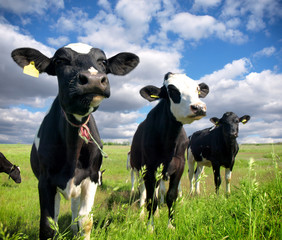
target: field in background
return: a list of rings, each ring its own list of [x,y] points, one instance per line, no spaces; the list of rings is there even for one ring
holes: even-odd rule
[[[215,195],[212,171],[209,167],[205,169],[205,175],[201,181],[201,195],[197,197],[190,197],[187,164],[181,182],[183,193],[183,198],[179,199],[176,205],[175,215],[176,229],[172,231],[167,229],[167,206],[161,206],[160,217],[155,219],[155,230],[152,234],[147,229],[146,221],[140,221],[139,216],[138,202],[134,201],[138,196],[130,196],[130,174],[126,169],[126,160],[129,146],[105,146],[104,149],[110,157],[104,160],[102,169],[106,169],[103,178],[103,186],[98,189],[93,210],[94,218],[94,225],[91,237],[95,239],[222,239],[282,239],[282,221],[281,217],[282,203],[281,165],[282,144],[266,145],[240,145],[240,150],[237,156],[231,182],[231,195],[226,199],[225,192],[224,169],[222,168],[222,182],[219,195]],[[17,186],[5,173],[0,173],[0,239],[38,239],[39,207],[37,185],[37,181],[31,170],[29,162],[30,145],[15,144],[17,145],[0,145],[0,151],[13,163],[21,167],[22,183]],[[70,202],[62,199],[59,222],[60,232],[59,239],[64,239],[63,232],[71,223]],[[65,239],[71,239],[72,235],[68,234]],[[254,163],[250,163],[250,158],[254,158]],[[132,197],[134,203],[128,204]]]

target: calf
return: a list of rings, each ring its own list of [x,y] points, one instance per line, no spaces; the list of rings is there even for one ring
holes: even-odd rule
[[[3,172],[7,173],[9,175],[9,179],[11,177],[15,182],[16,183],[21,183],[21,179],[20,170],[18,166],[14,165],[6,159],[6,158],[0,151],[0,173]]]
[[[106,74],[125,75],[135,68],[139,62],[139,58],[131,53],[121,53],[111,58],[107,59],[103,51],[85,44],[78,43],[68,45],[57,50],[53,57],[49,58],[37,50],[29,48],[16,49],[11,53],[15,62],[22,67],[32,63],[40,73],[45,72],[50,75],[56,75],[58,80],[59,92],[52,105],[50,110],[43,120],[33,143],[30,158],[32,170],[39,181],[38,185],[41,215],[40,220],[40,239],[52,238],[54,233],[50,226],[47,218],[50,217],[57,221],[60,204],[60,192],[67,199],[72,198],[72,211],[73,219],[80,215],[78,226],[73,227],[76,232],[81,227],[86,239],[90,239],[92,224],[92,219],[90,212],[93,205],[96,191],[101,176],[100,167],[102,163],[102,145],[95,121],[91,113],[96,110],[103,99],[110,97],[110,85]]]
[[[181,147],[186,146],[185,135],[183,124],[189,124],[196,120],[201,119],[206,113],[206,105],[198,98],[207,96],[209,90],[207,85],[203,83],[198,84],[184,74],[180,74],[166,73],[163,86],[160,88],[153,86],[147,86],[140,90],[140,95],[149,101],[153,101],[157,99],[161,99],[159,103],[148,113],[147,117],[138,127],[134,135],[131,148],[131,166],[139,171],[145,166],[146,170],[144,176],[144,181],[147,195],[146,202],[149,213],[149,219],[153,220],[153,215],[156,209],[157,203],[155,193],[155,186],[157,187],[160,182],[156,180],[155,173],[159,165],[163,165],[163,178],[170,178],[169,187],[166,197],[166,200],[169,211],[169,227],[173,219],[173,203],[177,198],[179,182],[183,172],[184,166],[184,159],[177,157],[173,158],[177,140],[183,144]]]
[[[238,153],[239,147],[236,139],[238,136],[240,121],[244,124],[250,120],[250,116],[246,115],[239,118],[237,115],[232,112],[226,112],[221,119],[214,117],[209,120],[216,125],[213,127],[195,132],[190,138],[190,140],[187,159],[189,168],[190,192],[192,195],[193,191],[193,187],[194,165],[197,161],[197,167],[195,173],[195,183],[196,193],[199,194],[200,190],[198,179],[202,172],[203,172],[204,166],[212,166],[214,174],[214,180],[217,194],[221,183],[220,166],[225,166],[226,193],[230,193],[230,189],[231,173],[234,165],[236,154]]]

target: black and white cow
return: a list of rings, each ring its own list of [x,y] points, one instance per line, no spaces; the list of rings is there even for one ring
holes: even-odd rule
[[[245,115],[239,118],[234,112],[226,112],[221,119],[214,117],[209,120],[215,125],[213,127],[198,131],[191,136],[187,154],[187,158],[189,170],[190,190],[190,195],[194,191],[193,187],[194,165],[197,161],[197,167],[195,173],[195,184],[196,194],[200,194],[200,188],[199,177],[202,173],[204,169],[204,166],[212,167],[213,169],[216,190],[217,194],[221,183],[220,166],[225,166],[226,193],[230,193],[230,188],[231,174],[239,148],[236,138],[238,137],[239,129],[239,123],[241,122],[244,124],[250,120],[250,115]]]
[[[15,182],[16,183],[21,183],[21,181],[20,168],[17,166],[13,164],[8,160],[7,160],[5,156],[0,152],[0,173],[3,172],[7,173],[9,176],[9,178],[12,178]]]
[[[110,87],[108,78],[106,74],[125,75],[135,68],[139,62],[139,58],[131,53],[120,53],[108,59],[103,51],[85,44],[78,43],[68,45],[57,50],[52,58],[47,57],[37,50],[29,48],[22,48],[12,51],[12,57],[17,64],[23,67],[33,62],[40,73],[45,72],[50,75],[57,76],[59,89],[59,93],[52,105],[50,110],[45,117],[35,137],[31,152],[31,167],[39,182],[38,186],[39,192],[41,214],[40,223],[40,239],[52,238],[54,233],[50,227],[47,218],[51,217],[57,221],[60,204],[60,193],[67,199],[72,199],[72,207],[73,219],[80,216],[78,225],[75,230],[79,227],[83,230],[86,239],[90,239],[92,224],[92,219],[89,214],[93,205],[97,187],[99,183],[100,169],[102,162],[102,145],[95,121],[91,113],[96,110],[103,99],[110,97]]]
[[[131,149],[131,166],[139,171],[142,167],[146,168],[144,176],[144,180],[147,196],[146,200],[149,216],[153,222],[153,216],[157,206],[157,202],[155,194],[155,188],[159,183],[156,179],[155,174],[158,167],[163,164],[163,178],[170,178],[168,193],[167,191],[166,200],[169,211],[169,226],[171,226],[171,220],[173,220],[173,211],[172,206],[177,197],[178,187],[184,168],[184,161],[180,159],[178,161],[172,162],[175,151],[177,139],[182,137],[185,138],[185,133],[183,128],[183,124],[189,124],[196,120],[201,119],[206,113],[206,105],[198,97],[205,97],[208,93],[209,89],[207,85],[203,83],[199,84],[184,74],[180,74],[166,73],[163,86],[160,88],[153,86],[146,86],[140,90],[140,95],[149,101],[153,101],[157,99],[161,99],[159,103],[148,113],[147,117],[138,127],[133,138]],[[183,141],[184,146],[187,144]]]

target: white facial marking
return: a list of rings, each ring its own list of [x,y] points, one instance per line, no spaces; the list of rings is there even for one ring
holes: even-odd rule
[[[196,118],[194,114],[191,110],[190,105],[197,104],[206,105],[199,99],[198,90],[199,86],[198,83],[184,74],[170,74],[168,79],[164,81],[165,86],[168,87],[168,85],[173,85],[177,88],[180,93],[181,96],[180,103],[174,103],[170,98],[171,107],[171,111],[174,116],[176,120],[184,124],[189,124],[193,122],[195,120],[202,118],[202,116],[197,116]]]
[[[93,66],[87,70],[89,71],[91,75],[96,75],[98,72],[97,68],[96,70]]]
[[[84,54],[88,54],[92,48],[92,47],[86,44],[80,43],[73,43],[71,44],[70,44],[66,46],[65,47],[65,48],[69,48],[78,53]]]

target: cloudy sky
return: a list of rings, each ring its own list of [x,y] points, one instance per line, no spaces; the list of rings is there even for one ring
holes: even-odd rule
[[[140,64],[136,69],[125,77],[109,76],[111,84],[111,98],[103,101],[98,111],[94,114],[102,139],[109,141],[130,141],[138,125],[153,106],[139,95],[139,89],[146,85],[161,86],[164,74],[170,72],[186,73],[191,78],[209,85],[210,93],[205,99],[208,113],[206,117],[185,127],[188,135],[196,131],[212,125],[209,120],[212,117],[221,117],[225,111],[233,111],[240,117],[248,113],[252,119],[245,125],[240,125],[239,142],[246,143],[282,142],[282,3],[278,0],[104,0],[94,1],[90,0],[0,0],[0,75],[0,143],[32,143],[35,133],[58,91],[56,78],[43,73],[38,79],[23,74],[21,69],[13,62],[10,56],[12,50],[21,47],[29,47],[36,48],[49,57],[52,57],[56,49],[72,42],[82,42],[103,49],[108,57],[123,51],[135,52],[140,58]]]

